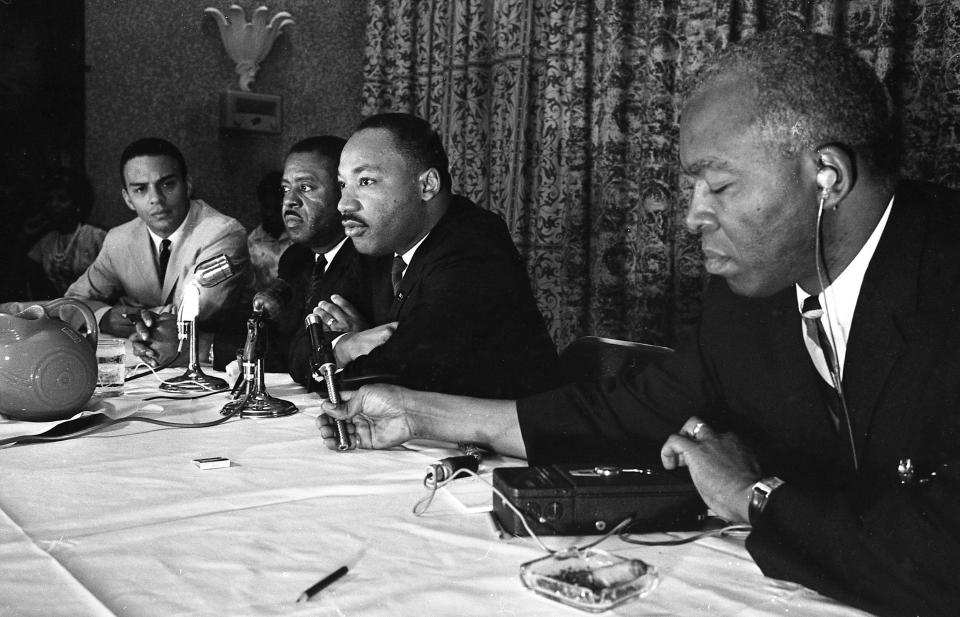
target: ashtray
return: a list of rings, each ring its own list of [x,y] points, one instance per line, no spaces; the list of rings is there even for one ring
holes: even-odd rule
[[[590,612],[598,613],[644,596],[656,587],[659,578],[656,568],[638,559],[631,559],[594,549],[579,550],[573,549],[558,553],[523,564],[520,569],[520,578],[525,586],[543,596],[573,607]]]

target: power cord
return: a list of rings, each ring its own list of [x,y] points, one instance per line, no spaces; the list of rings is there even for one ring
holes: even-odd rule
[[[202,428],[215,426],[224,423],[237,415],[244,407],[250,396],[248,392],[242,400],[231,412],[216,420],[197,423],[183,423],[160,420],[143,416],[134,415],[121,418],[110,419],[103,422],[99,422],[80,430],[63,435],[56,434],[52,435],[41,434],[23,437],[17,437],[0,440],[0,446],[17,443],[51,442],[67,440],[91,434],[115,425],[127,422],[142,422],[164,427],[181,428]],[[195,396],[185,397],[168,397],[162,396],[150,397],[142,400],[153,400],[163,398],[191,400],[229,391],[224,389]],[[77,419],[93,418],[96,416],[86,416]]]

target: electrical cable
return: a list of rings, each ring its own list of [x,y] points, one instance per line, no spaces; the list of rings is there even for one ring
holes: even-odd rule
[[[738,532],[748,532],[753,528],[749,525],[736,525],[728,525],[721,528],[706,531],[687,537],[678,539],[657,541],[643,540],[632,538],[629,529],[629,525],[618,534],[619,539],[627,543],[646,546],[675,546],[690,543],[707,537],[718,536],[724,536]]]

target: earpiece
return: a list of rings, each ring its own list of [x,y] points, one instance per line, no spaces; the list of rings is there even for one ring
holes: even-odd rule
[[[820,187],[821,191],[827,191],[838,181],[838,173],[835,167],[829,166],[823,166],[818,170],[816,178],[817,184]]]
[[[816,178],[817,185],[820,189],[820,207],[823,208],[830,191],[839,178],[839,174],[836,168],[828,165],[824,165],[818,170]]]

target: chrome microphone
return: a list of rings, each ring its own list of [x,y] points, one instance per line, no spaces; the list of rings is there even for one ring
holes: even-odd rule
[[[322,322],[319,317],[312,313],[306,316],[305,323],[310,341],[312,367],[315,377],[324,381],[326,387],[328,400],[334,404],[339,404],[341,400],[335,382],[336,363],[330,343],[324,338]],[[336,420],[336,428],[338,440],[338,450],[343,451],[348,450],[351,446],[346,424],[344,420]]]
[[[236,274],[236,270],[229,257],[224,254],[221,254],[206,260],[197,265],[195,269],[194,278],[198,285],[209,288],[218,285],[227,280]]]
[[[193,279],[185,286],[177,320],[178,340],[187,341],[189,348],[189,358],[187,368],[183,375],[166,380],[160,385],[161,390],[179,392],[212,391],[227,388],[227,383],[220,378],[206,375],[199,366],[198,340],[196,324],[200,311],[200,289],[216,286],[233,277],[238,272],[230,258],[223,253],[202,262],[195,267]]]

